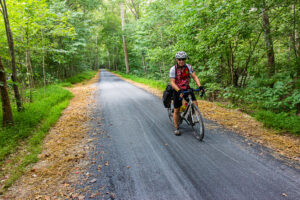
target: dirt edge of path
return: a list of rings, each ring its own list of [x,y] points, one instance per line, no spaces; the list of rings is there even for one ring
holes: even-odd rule
[[[77,184],[80,177],[85,176],[85,170],[88,166],[90,162],[88,156],[88,154],[93,147],[91,144],[93,140],[89,135],[90,129],[88,122],[90,119],[95,100],[94,101],[93,95],[96,90],[96,84],[101,76],[99,71],[96,76],[90,80],[73,85],[73,88],[66,88],[72,92],[74,96],[70,101],[69,106],[63,111],[61,116],[55,126],[51,128],[43,142],[43,150],[39,156],[39,161],[33,165],[29,166],[28,169],[4,195],[0,196],[0,199],[31,199],[41,199],[45,200],[60,199],[84,199],[84,197],[78,192],[74,186]]]
[[[247,114],[242,112],[237,109],[227,109],[219,106],[215,103],[202,100],[198,100],[198,104],[202,113],[204,117],[208,119],[216,122],[221,125],[227,129],[231,130],[248,139],[256,143],[266,147],[274,151],[273,152],[272,155],[277,158],[282,159],[281,155],[282,156],[288,159],[291,163],[297,164],[296,167],[299,168],[300,164],[300,137],[287,134],[279,134],[275,130],[269,129],[264,127],[262,123],[257,121],[252,117]],[[113,74],[130,83],[147,91],[148,92],[153,94],[162,99],[162,93],[159,89],[152,88],[144,84],[138,83],[128,79],[124,78],[120,75],[113,73]],[[253,145],[250,141],[248,145]]]

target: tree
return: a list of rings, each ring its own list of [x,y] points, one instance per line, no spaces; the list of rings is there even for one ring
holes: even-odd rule
[[[130,71],[130,69],[129,62],[127,49],[126,38],[124,34],[124,32],[122,36],[123,42],[124,54],[125,58],[126,70],[127,75]],[[125,24],[125,20],[124,11],[123,4],[121,1],[120,5],[121,15],[122,27],[122,31],[124,31]]]
[[[1,56],[0,59],[0,88],[2,104],[3,118],[3,122],[2,120],[3,126],[12,125],[13,123],[13,116],[11,107],[10,102],[7,86],[6,79],[6,75],[4,67],[2,63]]]
[[[262,9],[262,22],[264,31],[266,47],[268,60],[268,73],[269,77],[273,76],[275,72],[275,59],[273,46],[273,42],[271,34],[270,21],[269,23],[268,9],[265,1],[263,1],[264,6]]]
[[[17,84],[18,81],[17,76],[16,64],[15,60],[14,43],[12,33],[10,28],[9,21],[6,4],[5,0],[0,0],[1,8],[2,8],[1,12],[3,16],[4,20],[7,38],[8,44],[10,51],[11,60],[12,72],[13,87],[15,95],[18,112],[22,110],[22,105],[21,98]]]

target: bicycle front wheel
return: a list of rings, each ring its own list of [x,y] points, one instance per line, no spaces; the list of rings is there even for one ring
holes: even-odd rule
[[[170,120],[170,121],[173,125],[173,115],[174,109],[173,102],[171,102],[171,105],[169,109],[168,107],[168,116]]]
[[[193,114],[192,121],[192,127],[194,132],[194,136],[200,141],[202,141],[204,137],[204,125],[201,113],[197,106],[193,105],[192,108],[192,116]]]

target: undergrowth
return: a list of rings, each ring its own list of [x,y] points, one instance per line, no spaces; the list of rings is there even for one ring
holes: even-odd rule
[[[112,71],[115,73],[120,75],[125,78],[132,80],[136,82],[145,84],[150,86],[150,87],[158,89],[162,91],[166,88],[166,82],[158,80],[154,80],[140,77],[133,75],[127,74],[117,71]]]
[[[97,71],[87,71],[82,73],[81,73],[75,76],[69,78],[65,80],[62,84],[66,84],[67,85],[78,83],[83,81],[86,80],[90,79],[95,76],[96,72]]]
[[[13,108],[14,126],[4,128],[0,128],[0,162],[9,154],[13,152],[18,145],[18,142],[27,138],[32,135],[36,135],[35,131],[36,131],[37,126],[43,127],[44,124],[48,124],[52,117],[51,115],[54,114],[60,113],[63,108],[58,109],[55,105],[61,104],[60,103],[70,99],[72,95],[69,91],[58,86],[48,86],[45,92],[43,88],[34,91],[33,96],[33,103],[24,103],[24,110],[21,112],[17,112],[15,107]],[[1,118],[0,123],[3,123]],[[44,131],[47,131],[47,129],[44,128]],[[40,123],[43,122],[42,126]]]
[[[259,121],[263,122],[264,126],[278,130],[281,132],[287,131],[293,134],[300,135],[300,119],[298,116],[294,115],[290,115],[287,113],[281,112],[283,113],[275,113],[271,111],[261,110],[254,112],[253,116]]]
[[[62,112],[68,105],[70,100],[73,96],[71,92],[63,88],[63,86],[73,86],[71,85],[91,78],[97,73],[94,71],[88,71],[75,76],[66,80],[62,83],[48,86],[45,90],[41,88],[33,90],[32,102],[27,102],[23,104],[24,108],[22,112],[17,112],[16,107],[12,107],[13,111],[14,125],[7,127],[0,127],[0,167],[6,170],[1,170],[0,174],[0,178],[5,176],[8,170],[10,175],[8,179],[1,183],[2,189],[0,187],[0,194],[15,182],[24,172],[29,164],[34,163],[38,161],[38,154],[40,154],[42,150],[42,142],[49,130],[58,120]],[[23,149],[22,152],[18,152],[19,149]],[[2,116],[2,110],[0,110],[0,115]],[[0,120],[0,124],[2,124],[2,118]]]

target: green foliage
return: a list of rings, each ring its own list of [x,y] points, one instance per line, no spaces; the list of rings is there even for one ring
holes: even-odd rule
[[[43,69],[43,64],[45,67],[45,78],[47,83],[53,83],[71,77],[80,72],[95,69],[99,67],[98,54],[98,46],[100,46],[100,42],[96,43],[96,30],[100,28],[94,25],[98,24],[98,18],[93,16],[98,16],[97,9],[101,2],[100,0],[78,1],[58,1],[36,0],[22,0],[18,1],[7,1],[8,14],[10,18],[10,25],[14,40],[15,52],[18,68],[18,76],[22,87],[29,88],[29,75],[33,76],[35,85],[42,85],[44,76]],[[1,48],[0,55],[3,59],[4,65],[7,70],[10,65],[10,58],[8,48]],[[1,46],[7,47],[5,28],[3,20],[0,20],[0,35],[1,33],[0,42]],[[30,60],[32,66],[33,72],[28,69],[28,60]],[[7,77],[10,77],[11,72],[7,71]],[[27,58],[27,51],[29,56]]]
[[[8,179],[4,182],[4,186],[3,189],[5,189],[11,186],[24,172],[29,164],[34,163],[38,161],[38,154],[40,154],[42,150],[42,149],[41,145],[44,138],[48,132],[50,128],[54,125],[60,116],[63,109],[67,107],[69,103],[69,98],[65,98],[67,99],[63,100],[56,105],[52,107],[48,115],[43,119],[42,123],[40,123],[38,128],[33,130],[35,131],[30,138],[26,149],[27,154],[22,156],[25,156],[19,159],[21,159],[21,163],[12,171],[12,174],[9,179]],[[16,144],[12,147],[8,147],[8,149],[11,148],[15,148]],[[1,154],[2,154],[2,149],[0,150]]]
[[[114,73],[116,73],[120,75],[125,78],[132,80],[136,82],[145,84],[150,86],[150,87],[158,89],[162,91],[164,90],[166,86],[166,82],[162,81],[155,80],[147,78],[143,78],[133,75],[122,73],[123,72],[114,71]]]
[[[35,135],[33,138],[37,137],[36,131],[37,132],[41,131],[42,134],[45,134],[53,123],[57,120],[63,108],[67,105],[66,102],[73,96],[70,92],[58,86],[48,86],[45,93],[44,89],[40,89],[36,90],[33,94],[33,103],[28,103],[24,104],[24,111],[18,113],[14,108],[13,113],[15,124],[14,126],[5,128],[0,128],[0,162],[9,154],[13,152],[18,147],[19,142],[31,136],[35,133]],[[0,123],[2,123],[2,119],[1,118]],[[2,116],[2,110],[0,113]]]
[[[300,135],[300,118],[296,116],[287,114],[288,113],[275,113],[270,111],[260,110],[262,111],[255,112],[254,117],[258,120],[263,122],[265,126],[270,128],[274,128],[278,130],[285,130],[291,133],[298,135]]]
[[[73,84],[77,83],[82,82],[82,81],[90,79],[96,75],[96,71],[88,71],[81,73],[72,77],[66,79],[62,84],[65,86],[69,86],[68,82],[69,83]]]
[[[5,165],[5,167],[13,166],[10,171],[11,175],[8,179],[3,182],[3,188],[0,188],[0,191],[5,190],[13,184],[24,172],[29,164],[34,163],[38,161],[38,154],[40,154],[42,150],[42,145],[44,137],[46,136],[49,130],[58,120],[62,112],[68,105],[70,100],[73,96],[72,93],[62,87],[62,85],[70,86],[72,82],[77,83],[84,80],[92,78],[96,73],[96,71],[89,71],[78,74],[67,82],[58,84],[50,85],[44,91],[44,88],[36,89],[33,92],[33,102],[24,103],[24,110],[21,112],[17,112],[15,106],[13,110],[14,122],[14,126],[0,128],[0,165]],[[24,151],[19,151],[16,158],[15,155],[9,163],[3,163],[7,157],[16,151],[21,143],[23,145]],[[25,97],[28,95],[29,91],[25,91]],[[5,174],[0,173],[1,177]],[[0,114],[2,116],[2,111],[1,109]]]

